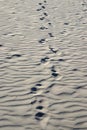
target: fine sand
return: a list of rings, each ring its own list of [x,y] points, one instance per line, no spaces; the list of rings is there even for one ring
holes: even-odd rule
[[[87,130],[87,1],[85,0],[21,0],[0,0],[0,130]]]

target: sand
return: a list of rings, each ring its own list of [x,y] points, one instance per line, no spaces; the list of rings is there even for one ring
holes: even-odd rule
[[[0,0],[0,130],[87,130],[87,1],[85,0],[47,0]]]

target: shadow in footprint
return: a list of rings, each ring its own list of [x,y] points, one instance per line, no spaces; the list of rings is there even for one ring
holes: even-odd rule
[[[47,89],[53,88],[52,87],[56,84],[52,83],[54,84],[49,85]]]
[[[12,59],[12,57],[11,56],[7,56],[6,59]]]
[[[49,93],[51,91],[48,90],[46,91],[45,92],[45,93]]]
[[[36,100],[33,101],[29,104],[32,104],[32,106],[35,102],[36,104]]]
[[[43,108],[43,106],[37,106],[36,109],[42,110]]]
[[[12,57],[21,57],[21,55],[19,54],[13,54]]]
[[[77,70],[79,69],[76,68],[72,69],[72,71],[79,71]]]
[[[64,25],[69,25],[69,23],[67,22],[65,22]]]
[[[65,60],[61,58],[62,59],[59,59],[57,60],[61,62]]]
[[[0,44],[0,47],[4,46]]]
[[[41,103],[45,100],[41,99],[40,98],[39,103]]]
[[[85,87],[83,86],[79,86],[75,87],[75,89],[81,89]]]
[[[37,86],[41,86],[43,85],[39,83],[37,84],[35,85]]]

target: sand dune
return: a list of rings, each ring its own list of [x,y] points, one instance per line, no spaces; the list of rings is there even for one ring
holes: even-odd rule
[[[55,1],[47,0],[31,0],[14,0],[16,1],[8,0],[0,0],[0,57],[0,130],[64,130],[87,130],[87,0],[78,0],[74,1],[72,0],[53,0]]]

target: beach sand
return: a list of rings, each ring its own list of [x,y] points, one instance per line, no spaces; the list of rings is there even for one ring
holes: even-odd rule
[[[0,130],[87,130],[87,1],[79,0],[41,0],[0,0]]]

